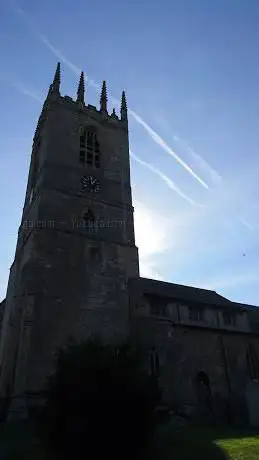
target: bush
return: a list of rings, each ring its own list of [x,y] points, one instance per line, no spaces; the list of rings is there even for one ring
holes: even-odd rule
[[[144,353],[128,344],[119,347],[104,345],[97,341],[89,340],[83,343],[70,345],[64,350],[59,352],[57,363],[56,373],[50,378],[46,395],[47,399],[40,418],[41,433],[50,448],[56,452],[60,458],[70,460],[75,456],[79,459],[89,457],[94,459],[99,458],[103,455],[112,455],[113,459],[133,459],[148,443],[153,433],[155,426],[155,409],[159,401],[160,394],[158,388],[156,378],[148,375],[143,366]]]

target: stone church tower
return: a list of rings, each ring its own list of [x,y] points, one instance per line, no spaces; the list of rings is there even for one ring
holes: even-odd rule
[[[52,82],[34,135],[27,189],[14,262],[11,267],[6,299],[0,303],[0,405],[0,417],[11,397],[9,416],[26,415],[27,408],[37,403],[47,375],[53,370],[57,348],[65,346],[71,336],[79,340],[98,334],[105,341],[119,340],[129,335],[147,350],[147,364],[159,380],[165,405],[190,420],[225,423],[226,417],[259,428],[259,308],[254,306],[233,302],[213,291],[139,277],[138,253],[135,243],[131,192],[127,108],[125,94],[122,94],[120,119],[114,111],[108,115],[106,85],[102,86],[99,110],[84,101],[84,75],[81,74],[76,101],[69,97],[60,95],[60,64]]]
[[[138,253],[135,243],[132,200],[131,193],[127,109],[124,91],[122,95],[120,119],[114,111],[109,115],[107,109],[107,97],[105,81],[102,87],[99,110],[85,102],[84,74],[81,74],[76,101],[67,96],[62,97],[60,93],[60,64],[58,64],[54,79],[49,91],[39,119],[34,138],[25,200],[14,261],[11,267],[1,334],[0,353],[1,372],[0,383],[0,396],[12,395],[12,410],[20,409],[26,399],[31,398],[41,390],[47,374],[52,370],[57,347],[64,345],[71,336],[81,339],[97,334],[110,341],[127,335],[129,324],[129,309],[128,278],[139,276]]]

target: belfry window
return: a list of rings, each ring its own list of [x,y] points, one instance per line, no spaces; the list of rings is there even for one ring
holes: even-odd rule
[[[89,127],[82,132],[80,136],[80,150],[79,159],[80,163],[89,165],[96,168],[100,168],[100,147],[95,128]]]

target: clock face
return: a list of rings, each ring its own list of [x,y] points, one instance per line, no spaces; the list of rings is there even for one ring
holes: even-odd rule
[[[82,177],[81,182],[84,188],[91,192],[98,192],[100,189],[100,184],[96,178],[94,176],[90,175],[88,176],[86,176]]]

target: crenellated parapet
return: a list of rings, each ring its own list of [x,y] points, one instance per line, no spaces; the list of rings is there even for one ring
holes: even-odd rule
[[[108,110],[108,101],[106,81],[103,81],[100,96],[100,103],[99,108],[91,104],[86,102],[86,90],[87,82],[85,82],[85,77],[82,71],[80,75],[76,99],[74,99],[68,95],[62,96],[60,91],[61,83],[61,74],[60,63],[58,63],[52,83],[49,88],[49,90],[41,112],[36,130],[34,140],[37,136],[37,132],[40,126],[44,121],[46,114],[46,110],[52,102],[58,102],[66,104],[68,108],[79,110],[84,113],[96,118],[101,117],[103,121],[107,121],[113,123],[117,123],[125,128],[128,128],[128,112],[125,91],[122,91],[120,110],[120,116],[116,114],[115,107],[110,114]]]

